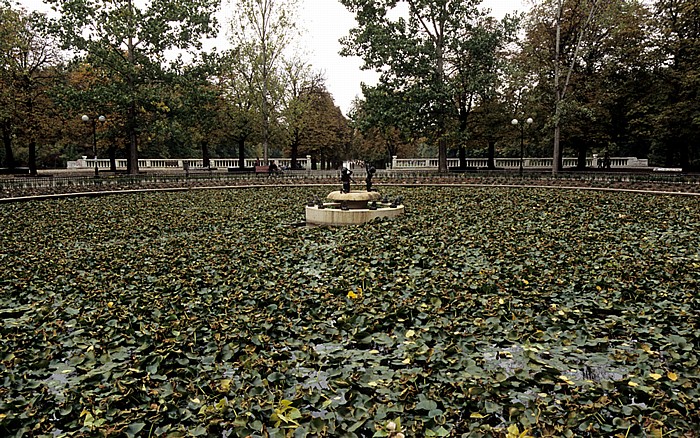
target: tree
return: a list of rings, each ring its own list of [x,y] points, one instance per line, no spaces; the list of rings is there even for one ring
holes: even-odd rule
[[[348,121],[337,106],[335,106],[332,96],[326,89],[320,77],[317,76],[302,89],[300,94],[290,106],[296,113],[288,120],[291,137],[290,147],[297,149],[296,154],[305,153],[311,155],[314,167],[320,162],[321,168],[325,169],[329,163],[336,167],[342,160],[347,158],[351,141],[351,134]]]
[[[309,116],[314,109],[315,95],[326,92],[325,79],[321,73],[312,71],[311,66],[299,58],[293,58],[286,61],[282,81],[286,85],[284,106],[282,113],[287,131],[288,146],[292,169],[298,168],[298,158],[304,147],[305,133],[311,120]]]
[[[654,75],[658,80],[657,91],[665,97],[665,104],[653,122],[658,135],[652,152],[661,159],[666,166],[679,165],[686,170],[700,168],[700,75],[700,3],[695,0],[657,0],[654,7],[658,38],[656,46],[659,52],[658,61],[654,69]]]
[[[234,0],[234,15],[231,28],[231,41],[234,46],[234,52],[242,55],[245,60],[250,62],[250,85],[256,96],[255,107],[262,116],[262,131],[263,161],[267,165],[272,113],[280,110],[279,105],[284,90],[279,81],[284,60],[284,52],[290,45],[296,32],[296,16],[297,0]]]
[[[457,105],[459,156],[461,169],[466,169],[466,143],[470,137],[468,130],[469,115],[474,107],[478,105],[483,105],[482,109],[493,108],[493,100],[498,98],[499,90],[503,88],[503,68],[508,59],[507,52],[507,46],[514,41],[519,22],[518,18],[507,16],[500,23],[491,17],[479,17],[472,25],[460,30],[462,35],[451,42],[454,46],[450,52],[454,54],[451,63],[455,72],[451,75]],[[490,147],[490,167],[494,167],[493,154],[495,150]]]
[[[370,158],[387,162],[391,162],[393,157],[397,155],[400,147],[414,140],[412,133],[414,129],[414,121],[410,110],[411,106],[406,104],[408,98],[401,90],[393,90],[385,84],[380,83],[376,86],[362,85],[364,100],[356,101],[351,116],[353,128],[363,135],[365,141],[370,140],[375,144],[380,143],[384,153],[370,153],[366,149],[367,144],[362,145],[361,154],[357,156],[366,160]]]
[[[27,13],[21,10],[14,10],[7,4],[0,4],[0,125],[5,154],[5,165],[9,168],[14,168],[16,164],[13,151],[12,142],[21,129],[28,147],[28,162],[31,175],[37,175],[37,140],[42,135],[41,128],[44,124],[40,122],[37,109],[42,107],[44,114],[50,105],[45,96],[47,89],[53,77],[53,69],[60,60],[56,46],[50,37],[43,32],[45,15],[37,13]]]
[[[126,133],[128,140],[127,166],[129,173],[138,173],[138,135],[140,126],[139,115],[142,107],[149,104],[154,85],[165,80],[164,68],[166,51],[175,50],[201,49],[201,37],[214,35],[216,24],[213,14],[218,4],[216,0],[153,0],[135,5],[132,0],[116,0],[109,2],[94,2],[87,0],[48,0],[61,15],[53,23],[53,31],[59,36],[65,47],[85,56],[88,63],[109,72],[112,82],[107,86],[95,91],[96,102],[109,98],[126,116]]]
[[[492,47],[497,47],[500,41],[494,45],[490,37],[495,35],[485,25],[486,13],[477,8],[480,1],[446,0],[401,0],[379,2],[372,0],[340,0],[355,15],[358,25],[343,41],[343,54],[360,56],[365,60],[365,68],[375,69],[382,72],[380,83],[386,89],[403,96],[402,106],[412,115],[418,135],[434,139],[438,142],[439,171],[447,171],[447,143],[453,136],[453,128],[461,110],[464,119],[468,104],[469,95],[481,80],[479,76],[490,71],[490,60],[483,62],[469,55],[478,53],[490,57],[496,55]],[[407,17],[392,18],[392,13],[405,9]]]
[[[497,144],[504,138],[510,138],[507,134],[510,129],[511,120],[515,117],[512,102],[513,98],[511,89],[507,87],[499,89],[495,87],[479,94],[478,99],[472,111],[470,127],[470,140],[477,146],[481,145],[481,154],[485,154],[487,158],[487,168],[492,170],[496,168],[495,161]],[[483,146],[485,143],[485,152],[483,152]]]
[[[124,140],[123,132],[127,124],[126,116],[113,101],[108,93],[113,82],[108,71],[76,59],[67,65],[51,92],[52,98],[61,112],[61,117],[60,125],[64,128],[63,136],[68,138],[66,142],[70,143],[77,138],[84,139],[84,143],[90,151],[93,140],[91,131],[81,119],[81,115],[86,115],[93,120],[101,115],[105,117],[105,122],[99,124],[99,134],[96,139],[97,150],[103,149],[106,143],[110,162],[111,171],[116,172],[117,145]],[[87,155],[86,152],[79,155]]]
[[[222,112],[223,116],[223,122],[227,127],[227,135],[234,140],[237,147],[238,161],[238,167],[242,170],[245,166],[246,143],[255,133],[261,124],[260,115],[257,109],[258,95],[256,91],[256,87],[252,56],[252,51],[244,50],[240,48],[225,52],[222,57],[220,70],[216,76],[216,82],[223,104]]]
[[[4,165],[9,168],[14,168],[16,164],[12,144],[12,130],[17,104],[14,94],[15,72],[12,66],[15,64],[14,49],[18,44],[18,37],[20,33],[21,19],[19,12],[12,9],[8,1],[0,4],[0,127],[2,131],[2,138],[4,149]]]
[[[530,60],[530,67],[536,78],[536,84],[543,90],[549,90],[552,96],[549,100],[554,108],[551,124],[554,132],[553,139],[553,174],[562,171],[562,159],[561,126],[567,95],[574,70],[580,63],[579,55],[588,24],[593,18],[597,0],[545,0],[530,11],[526,27],[525,58]]]
[[[547,0],[536,6],[529,14],[522,58],[533,78],[540,104],[554,106],[554,114],[550,119],[549,125],[554,131],[553,149],[554,173],[561,171],[564,146],[570,146],[579,156],[579,168],[585,167],[587,153],[592,147],[600,150],[617,147],[617,142],[626,142],[623,133],[629,129],[628,104],[639,99],[630,97],[645,74],[648,43],[647,13],[643,2],[618,0],[605,2],[597,0]]]
[[[554,69],[554,82],[555,104],[554,127],[553,162],[553,174],[561,171],[563,167],[562,152],[563,148],[560,143],[562,110],[570,83],[571,77],[577,63],[584,36],[587,32],[587,28],[593,19],[599,0],[584,0],[568,1],[567,6],[567,14],[566,21],[568,25],[568,33],[562,45],[562,24],[564,17],[564,4],[562,0],[558,0],[555,11]],[[563,75],[564,64],[568,61],[568,66]],[[567,61],[563,60],[563,55],[567,57]]]
[[[222,104],[221,88],[214,82],[222,61],[220,56],[203,54],[201,58],[179,68],[172,81],[174,86],[165,101],[164,106],[170,115],[169,119],[177,123],[178,129],[177,133],[184,141],[200,147],[204,167],[209,168],[212,151],[212,147],[223,137],[220,127]]]

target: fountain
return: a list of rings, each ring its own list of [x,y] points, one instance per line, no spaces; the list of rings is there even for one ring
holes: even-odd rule
[[[379,218],[394,218],[404,213],[404,207],[400,197],[392,201],[382,197],[380,193],[372,189],[372,177],[376,171],[373,167],[367,166],[366,190],[350,190],[350,181],[355,182],[352,178],[352,171],[344,167],[341,171],[342,190],[331,192],[327,197],[328,202],[322,202],[317,199],[309,202],[306,207],[306,223],[312,225],[358,225]]]

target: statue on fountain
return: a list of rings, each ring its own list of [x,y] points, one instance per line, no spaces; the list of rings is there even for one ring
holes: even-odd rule
[[[366,191],[371,193],[372,189],[372,178],[376,172],[376,168],[368,164],[366,164],[366,180],[365,178],[366,186]]]
[[[341,172],[342,192],[345,193],[349,193],[351,192],[350,185],[351,181],[355,182],[351,175],[354,173],[346,167],[341,168]]]
[[[349,166],[340,168],[339,174],[342,184],[342,190],[332,191],[326,198],[331,202],[324,203],[317,198],[310,199],[306,207],[306,223],[316,225],[355,225],[365,223],[380,218],[394,218],[403,214],[405,210],[400,197],[390,200],[385,195],[384,202],[380,203],[382,196],[378,191],[372,188],[372,180],[377,171],[373,166],[367,164],[363,165],[367,173],[365,180],[367,190],[351,190],[351,183],[358,184],[352,177],[353,173]]]

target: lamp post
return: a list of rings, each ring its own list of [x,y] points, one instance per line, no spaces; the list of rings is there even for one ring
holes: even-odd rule
[[[98,116],[97,119],[93,118],[92,119],[86,115],[82,115],[81,120],[84,122],[92,122],[93,146],[93,150],[95,170],[95,177],[99,177],[99,172],[97,158],[97,152],[96,131],[96,122],[98,121],[102,123],[107,119],[102,115]]]
[[[524,132],[525,124],[530,125],[534,122],[532,118],[527,118],[524,123],[520,124],[518,119],[514,118],[510,123],[514,126],[520,125],[521,134],[520,139],[520,155],[519,172],[521,177],[523,174],[524,146]]]

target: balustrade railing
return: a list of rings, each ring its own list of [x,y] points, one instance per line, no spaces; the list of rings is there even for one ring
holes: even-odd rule
[[[392,169],[397,170],[421,170],[438,169],[438,158],[399,158],[394,156],[392,160]],[[634,157],[610,157],[610,168],[631,168],[648,167],[648,160]],[[543,169],[552,168],[553,162],[553,158],[537,158],[527,157],[522,160],[523,168],[532,169]],[[495,158],[494,163],[496,168],[515,169],[520,167],[521,160],[518,158]],[[466,158],[466,168],[471,169],[485,168],[489,166],[487,158]],[[586,159],[586,166],[592,168],[603,167],[603,159],[595,155]],[[563,167],[576,167],[578,164],[578,158],[566,157],[563,160]],[[447,161],[448,168],[456,168],[460,166],[460,160],[457,158],[448,158]]]
[[[295,184],[297,179],[303,182],[338,183],[338,170],[321,170],[298,172],[285,172],[278,178],[267,178],[259,179],[254,175],[220,172],[210,172],[188,175],[183,171],[175,172],[147,172],[137,175],[106,175],[95,179],[89,170],[94,168],[94,159],[85,165],[83,175],[77,176],[71,172],[50,174],[37,177],[14,177],[0,178],[0,203],[4,196],[20,196],[9,194],[15,190],[57,188],[57,192],[85,191],[79,187],[96,188],[101,191],[113,187],[138,189],[160,183],[165,187],[179,187],[189,185],[192,181],[199,182],[205,181],[212,185],[235,185],[242,180],[247,184],[253,181],[276,184]],[[549,172],[532,172],[525,174],[529,181],[543,180],[548,181],[552,179],[613,182],[651,182],[668,184],[693,185],[700,185],[700,178],[696,175],[680,173],[682,169],[660,168],[649,168],[649,172],[564,172],[554,175]],[[397,171],[390,169],[377,171],[377,178],[385,181],[414,181],[414,177],[429,181],[434,169],[437,170],[437,159],[407,159],[398,161]],[[510,172],[482,172],[471,174],[461,174],[456,172],[446,175],[438,175],[440,182],[449,177],[456,182],[479,178],[487,183],[495,178],[501,179],[510,175],[515,177],[516,173],[511,170]],[[639,160],[633,157],[611,158],[611,166],[627,166],[627,168],[646,166],[646,160]],[[526,158],[523,164],[531,168],[551,166],[551,158]],[[154,166],[169,166],[174,161],[180,163],[184,160],[145,160],[140,164]],[[519,165],[519,159],[497,159],[495,163],[503,168]],[[484,158],[468,159],[468,164],[474,167],[485,168],[488,161]],[[97,160],[98,167],[109,169],[109,160]],[[359,183],[364,175],[364,171],[360,166],[355,175]],[[458,167],[459,159],[449,159],[448,164],[452,167]],[[195,166],[201,166],[201,160],[191,159],[186,161]],[[249,167],[255,166],[255,159],[244,163]],[[275,159],[282,166],[289,162],[282,159]],[[597,165],[596,156],[588,164],[592,166]],[[215,161],[214,165],[229,164],[224,161]],[[412,169],[409,164],[413,166],[425,166]],[[121,160],[121,165],[125,166],[125,160]]]
[[[203,159],[139,159],[139,169],[183,169],[187,163],[188,169],[204,169]],[[391,169],[396,170],[438,170],[439,158],[399,158],[395,156],[392,160]],[[110,159],[94,159],[83,157],[78,160],[68,162],[68,169],[94,169],[97,162],[97,169],[104,170],[110,169]],[[648,160],[634,157],[610,157],[610,168],[633,168],[648,167]],[[553,158],[525,157],[522,161],[524,169],[543,169],[552,168]],[[230,168],[237,168],[239,163],[238,158],[211,158],[210,163],[211,168],[223,169]],[[515,169],[519,168],[521,160],[517,158],[495,158],[494,163],[496,168]],[[471,169],[488,168],[488,162],[487,158],[466,158],[466,168]],[[603,166],[603,158],[594,155],[586,159],[586,167],[595,168]],[[292,164],[291,158],[281,158],[269,158],[282,168],[291,168]],[[297,164],[304,169],[311,169],[311,156],[297,158]],[[564,167],[577,167],[579,158],[566,157],[562,159]],[[254,158],[245,158],[244,166],[250,168],[260,164],[262,160]],[[460,166],[459,158],[447,158],[448,168],[456,168]],[[127,159],[116,159],[116,168],[122,170],[127,168]]]
[[[184,169],[186,164],[189,169],[205,169],[203,159],[198,159],[188,158],[186,159],[138,159],[139,169]],[[109,159],[96,159],[84,156],[76,161],[70,161],[66,164],[68,169],[94,169],[96,164],[99,170],[107,170],[111,168],[111,164]],[[210,158],[210,168],[224,169],[231,168],[237,168],[240,161],[236,158]],[[270,158],[269,160],[275,162],[280,168],[292,168],[292,158]],[[311,156],[306,156],[297,158],[297,165],[304,169],[311,169]],[[244,161],[244,166],[250,168],[261,164],[262,160],[254,158],[246,158]],[[127,168],[127,159],[116,159],[115,162],[117,170],[122,170]]]

